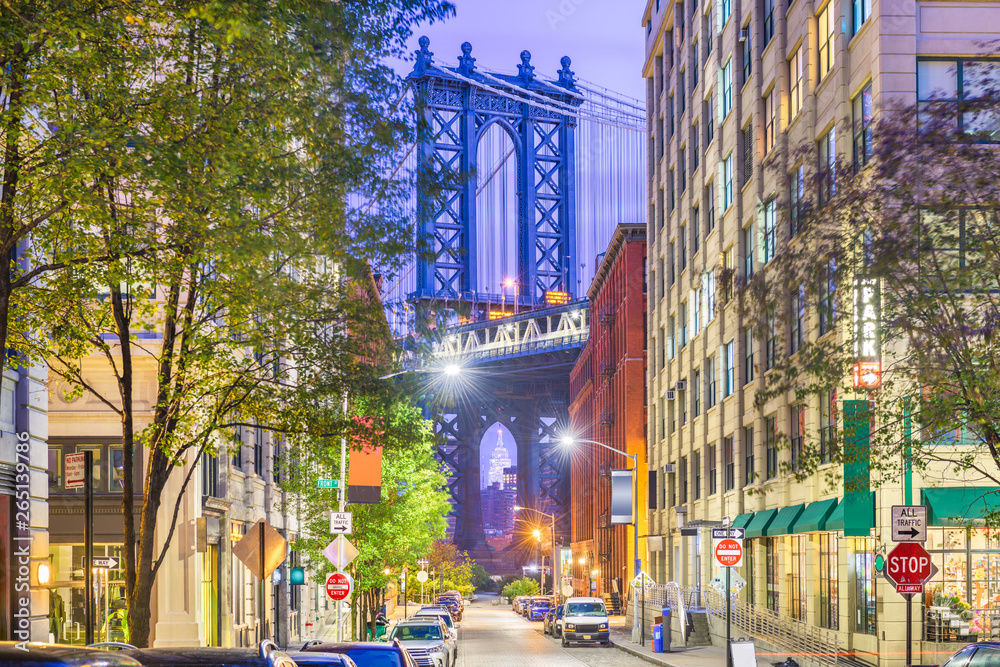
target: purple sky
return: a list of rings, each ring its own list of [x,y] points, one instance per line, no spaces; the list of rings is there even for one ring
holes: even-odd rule
[[[409,49],[411,53],[418,48],[417,40],[420,35],[428,35],[435,62],[456,67],[462,41],[470,41],[478,65],[497,71],[516,74],[520,50],[530,50],[537,75],[555,80],[561,56],[568,55],[572,60],[571,68],[577,77],[644,101],[645,87],[642,77],[644,46],[644,32],[640,24],[645,0],[453,0],[457,10],[455,17],[443,23],[417,27]],[[413,63],[407,63],[400,68],[400,75],[408,74]]]

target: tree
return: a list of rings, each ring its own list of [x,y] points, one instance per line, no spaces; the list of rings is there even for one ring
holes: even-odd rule
[[[410,239],[408,219],[397,214],[401,184],[383,178],[380,167],[411,134],[405,110],[394,105],[401,83],[382,59],[399,53],[414,23],[449,16],[452,6],[438,0],[369,0],[350,4],[295,0],[269,4],[266,12],[253,2],[223,1],[80,7],[81,16],[56,13],[51,30],[45,14],[26,14],[24,29],[37,40],[33,76],[55,87],[50,101],[41,89],[34,91],[34,117],[48,119],[48,131],[86,145],[71,170],[54,171],[60,143],[46,147],[51,182],[23,196],[66,214],[63,227],[32,228],[33,251],[66,269],[40,281],[19,282],[19,289],[32,288],[3,322],[27,320],[23,314],[45,313],[18,342],[77,391],[90,391],[122,418],[124,543],[139,547],[123,550],[132,641],[141,646],[148,642],[151,588],[173,533],[179,498],[162,544],[155,541],[156,518],[168,479],[214,446],[221,433],[235,424],[263,424],[277,433],[336,434],[353,430],[332,407],[349,387],[372,383],[372,364],[364,362],[386,342],[374,322],[376,299],[357,299],[371,281],[367,263],[391,266]],[[51,32],[79,41],[85,66],[72,69],[73,57],[54,58],[56,71],[45,70]],[[26,137],[26,106],[8,113],[8,141],[44,153]],[[136,375],[144,369],[155,377],[148,424],[136,399]],[[148,448],[139,526],[134,520],[136,447]],[[346,206],[350,196],[381,198],[378,212]],[[6,164],[5,180],[28,174],[24,161]],[[76,96],[98,100],[93,105],[58,106]],[[93,383],[95,371],[111,374],[111,388]],[[4,318],[4,284],[0,274],[0,319]],[[6,216],[18,205],[4,201]],[[194,467],[187,466],[184,489]],[[60,46],[73,52],[75,41]]]
[[[869,96],[849,135],[854,137],[854,159],[826,163],[799,184],[786,179],[785,164],[818,164],[812,146],[775,159],[775,166],[792,196],[762,204],[762,216],[783,211],[788,230],[774,260],[748,281],[737,279],[739,307],[751,318],[759,335],[791,343],[791,354],[776,354],[771,372],[764,373],[757,399],[760,410],[779,395],[804,404],[821,398],[821,430],[807,433],[804,442],[778,436],[793,453],[784,470],[803,479],[827,461],[869,464],[874,485],[897,479],[909,469],[920,471],[926,480],[981,479],[1000,484],[1000,340],[1000,156],[993,145],[1000,139],[997,104],[1000,96],[994,65],[965,63],[963,107],[948,101],[954,91],[938,102],[889,106],[872,120]],[[839,439],[829,427],[837,423],[836,397],[859,399],[871,418],[870,452],[863,450],[848,418]],[[796,346],[797,320],[807,322],[801,346]],[[832,474],[829,482],[853,484]]]
[[[531,595],[537,595],[539,592],[539,584],[537,580],[526,577],[523,577],[505,585],[502,591],[502,596],[511,599],[518,596]]]

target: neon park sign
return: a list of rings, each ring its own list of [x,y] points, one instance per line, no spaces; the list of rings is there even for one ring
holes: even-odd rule
[[[880,321],[880,297],[877,280],[873,278],[856,278],[854,286],[854,350],[855,362],[853,370],[853,384],[854,388],[873,389],[881,386]]]

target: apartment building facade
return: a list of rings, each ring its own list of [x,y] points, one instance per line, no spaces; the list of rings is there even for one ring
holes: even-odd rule
[[[611,523],[611,469],[630,469],[631,460],[585,440],[592,440],[637,456],[638,508],[641,561],[647,560],[645,551],[647,485],[645,436],[646,416],[645,401],[645,270],[646,230],[645,225],[618,225],[605,253],[598,257],[598,268],[588,294],[591,305],[591,327],[589,339],[570,375],[570,420],[573,434],[579,440],[571,454],[571,545],[574,586],[579,595],[625,593],[625,588],[634,575],[635,551],[631,526]]]
[[[845,650],[872,664],[902,665],[905,633],[905,602],[875,570],[875,555],[892,545],[886,526],[892,504],[926,504],[932,518],[926,545],[941,570],[914,614],[914,637],[922,637],[920,662],[939,662],[959,642],[1000,636],[995,540],[980,530],[948,527],[943,507],[980,480],[947,478],[941,470],[914,474],[909,498],[902,482],[860,494],[825,482],[830,463],[800,483],[781,473],[797,442],[808,436],[823,446],[866,399],[863,394],[776,397],[757,407],[755,400],[776,355],[792,355],[811,337],[848,335],[825,327],[817,309],[791,306],[788,325],[761,332],[719,288],[723,276],[749,277],[765,270],[776,254],[797,243],[795,223],[770,202],[794,200],[812,173],[832,170],[838,155],[861,169],[871,155],[873,118],[887,105],[928,99],[932,91],[958,98],[963,64],[984,57],[981,41],[1000,37],[1000,4],[893,0],[648,0],[644,16],[648,127],[649,407],[648,445],[653,497],[649,514],[650,570],[655,579],[707,590],[715,572],[708,529],[726,520],[747,530],[741,599],[783,620],[829,629]],[[928,633],[937,595],[960,598],[972,610],[956,620],[957,631]],[[810,146],[807,158],[794,149]]]

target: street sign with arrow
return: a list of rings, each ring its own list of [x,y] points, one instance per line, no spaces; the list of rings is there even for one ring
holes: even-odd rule
[[[891,534],[893,542],[925,542],[927,537],[926,525],[927,513],[926,505],[900,505],[891,507]]]
[[[99,569],[114,569],[118,567],[120,561],[113,557],[93,557],[92,560],[91,567]],[[86,560],[85,556],[82,560],[82,564],[85,569],[86,566]]]

